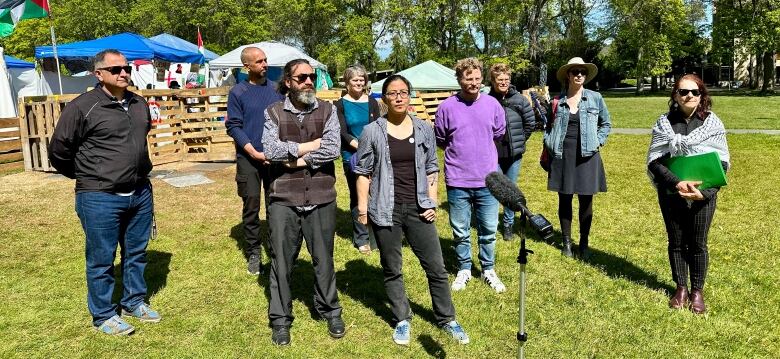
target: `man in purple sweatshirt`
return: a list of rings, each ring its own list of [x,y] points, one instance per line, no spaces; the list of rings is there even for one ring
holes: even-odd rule
[[[482,63],[474,58],[465,58],[458,61],[455,67],[456,75],[461,91],[442,102],[436,113],[434,129],[438,146],[444,149],[445,175],[450,212],[450,218],[459,270],[452,287],[453,291],[463,290],[471,277],[471,252],[470,229],[472,208],[476,213],[479,253],[478,257],[483,271],[482,276],[486,283],[498,293],[505,291],[505,287],[495,272],[495,244],[498,221],[498,202],[486,188],[485,179],[488,173],[498,170],[497,152],[493,141],[503,137],[505,130],[505,113],[500,103],[493,97],[480,93],[482,82]]]

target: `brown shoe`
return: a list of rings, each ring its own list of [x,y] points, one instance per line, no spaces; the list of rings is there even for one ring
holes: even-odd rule
[[[701,289],[694,289],[691,293],[690,297],[691,305],[690,309],[693,313],[698,314],[702,314],[706,311],[706,307],[704,302],[703,293]]]
[[[675,293],[669,302],[669,307],[672,309],[681,309],[685,307],[689,304],[688,295],[689,295],[687,287],[683,286],[677,286]]]

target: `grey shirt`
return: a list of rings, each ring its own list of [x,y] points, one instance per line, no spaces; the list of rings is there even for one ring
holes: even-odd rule
[[[359,140],[359,146],[355,155],[358,159],[354,172],[358,175],[371,177],[369,192],[368,215],[372,222],[380,226],[393,226],[392,222],[394,203],[394,192],[393,171],[387,137],[387,119],[383,117],[365,126]],[[438,172],[435,137],[432,127],[412,115],[414,130],[413,136],[415,143],[415,176],[417,205],[425,209],[434,208],[438,205],[429,197],[427,175]]]
[[[340,147],[340,127],[335,106],[333,106],[329,118],[326,120],[320,146],[317,150],[310,152],[303,156],[304,161],[313,169],[317,169],[322,165],[338,158]],[[279,162],[294,161],[298,159],[298,153],[299,143],[280,140],[279,135],[278,125],[271,120],[267,108],[265,111],[265,122],[262,140],[264,153],[268,161],[273,162]],[[287,96],[284,101],[284,110],[296,115],[298,121],[302,122],[305,115],[310,113],[318,108],[320,102],[315,102],[310,108],[303,111],[297,110]]]

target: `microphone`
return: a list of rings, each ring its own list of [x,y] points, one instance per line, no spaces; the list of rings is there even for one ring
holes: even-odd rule
[[[552,237],[553,233],[553,226],[542,214],[533,214],[526,206],[526,199],[524,195],[520,190],[510,179],[500,172],[495,171],[488,174],[485,179],[486,186],[491,194],[497,199],[499,203],[513,211],[521,213],[529,219],[531,226],[537,233],[542,238],[546,240]]]

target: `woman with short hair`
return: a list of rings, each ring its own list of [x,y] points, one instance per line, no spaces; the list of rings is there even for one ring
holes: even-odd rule
[[[668,237],[668,253],[673,279],[678,286],[668,305],[674,309],[680,309],[689,305],[692,312],[700,314],[706,311],[703,294],[709,259],[707,244],[707,237],[714,215],[719,187],[700,189],[701,181],[682,180],[667,168],[667,161],[672,157],[714,152],[718,154],[724,171],[730,167],[730,158],[724,125],[711,109],[711,100],[706,87],[698,76],[689,74],[678,79],[673,87],[669,102],[669,111],[660,116],[652,130],[652,138],[647,158],[648,172],[658,193],[658,198]],[[688,275],[689,271],[692,291],[688,292]]]

